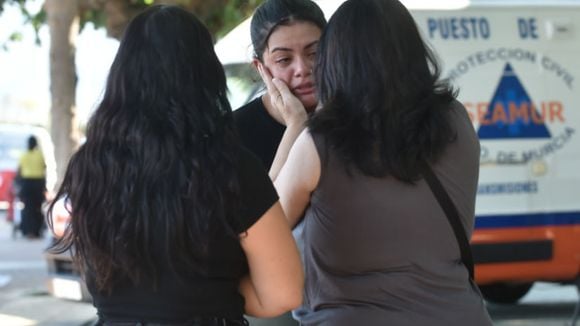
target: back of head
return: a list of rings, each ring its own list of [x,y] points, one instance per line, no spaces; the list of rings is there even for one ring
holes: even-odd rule
[[[323,103],[329,102],[331,94],[338,92],[349,94],[348,99],[353,100],[361,98],[370,92],[370,97],[375,97],[377,101],[384,101],[384,97],[399,98],[419,88],[430,88],[433,78],[429,65],[430,55],[408,10],[398,0],[350,0],[342,4],[332,17],[320,41],[317,68],[319,95]]]
[[[259,6],[254,13],[251,22],[251,37],[256,59],[261,59],[269,38],[273,31],[280,25],[286,25],[296,21],[307,22],[313,23],[322,30],[326,24],[326,20],[322,11],[317,4],[310,0],[267,0]]]
[[[432,113],[452,100],[451,93],[447,86],[438,84],[439,70],[434,56],[422,39],[418,29],[409,11],[398,0],[348,0],[333,14],[320,40],[317,63],[315,70],[320,101],[326,106],[311,122],[311,129],[326,134],[348,163],[352,163],[366,174],[378,176],[392,175],[408,182],[416,177],[415,161],[426,158],[432,153],[439,153],[442,146],[448,142],[447,128],[439,113]],[[428,135],[430,128],[425,129],[434,119],[443,130],[434,138]],[[442,142],[439,135],[446,139]]]
[[[183,106],[183,110],[195,110],[202,115],[210,115],[214,117],[226,114],[230,109],[225,97],[226,93],[225,74],[213,48],[213,41],[206,27],[191,13],[174,6],[153,6],[135,18],[128,26],[123,37],[117,54],[111,68],[103,103],[99,108],[100,112],[121,107],[129,114],[146,115],[156,119],[168,115],[167,106]],[[218,110],[210,111],[216,107],[215,98],[220,100]],[[198,130],[203,133],[211,132],[211,130]]]
[[[227,221],[236,210],[237,200],[235,166],[237,148],[229,104],[227,100],[225,74],[213,48],[212,38],[205,26],[193,14],[174,6],[153,6],[137,16],[127,27],[109,74],[104,97],[89,123],[86,141],[71,160],[57,197],[69,197],[73,213],[72,223],[56,250],[73,247],[82,263],[94,269],[99,289],[110,289],[116,277],[126,277],[136,283],[146,277],[155,279],[160,267],[160,257],[169,257],[169,262],[177,269],[190,271],[201,267],[195,264],[206,254],[210,225],[217,223],[227,228]]]
[[[87,135],[87,146],[104,146],[108,143],[129,148],[145,158],[168,163],[184,157],[203,156],[202,152],[209,149],[211,143],[215,143],[217,149],[232,127],[230,106],[228,101],[225,73],[214,51],[212,37],[207,29],[194,14],[175,6],[160,5],[150,7],[132,20],[125,31],[109,74],[103,99],[89,123]]]
[[[37,140],[35,136],[30,136],[27,141],[27,144],[28,150],[32,150],[36,148],[38,145],[38,144]]]

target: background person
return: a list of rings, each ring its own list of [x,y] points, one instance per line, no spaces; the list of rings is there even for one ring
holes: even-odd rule
[[[302,325],[348,326],[353,325],[492,325],[481,295],[462,262],[457,240],[445,214],[423,177],[421,164],[429,163],[456,206],[468,237],[473,230],[475,200],[479,168],[479,142],[464,107],[455,100],[450,86],[438,80],[439,71],[434,57],[421,38],[415,22],[405,7],[397,0],[348,0],[335,12],[321,38],[315,71],[319,95],[323,108],[315,112],[308,124],[308,129],[300,134],[275,182],[284,210],[293,226],[304,216],[305,308],[300,316]],[[268,84],[282,95],[278,106],[285,117],[296,117],[289,109],[299,112],[300,106],[292,105],[292,95],[275,79]]]
[[[303,276],[297,249],[272,184],[259,160],[238,143],[227,97],[224,71],[214,52],[211,35],[193,14],[172,6],[153,6],[136,17],[127,27],[110,71],[103,99],[89,122],[86,141],[72,158],[50,211],[59,199],[66,198],[71,206],[71,222],[51,251],[60,252],[72,248],[75,260],[81,266],[102,325],[168,324],[177,325],[244,325],[243,313],[266,317],[278,315],[299,305],[302,298]]]
[[[18,191],[18,196],[24,206],[21,212],[20,225],[20,229],[24,237],[31,239],[41,238],[42,232],[44,225],[44,216],[42,210],[42,205],[45,200],[46,184],[46,166],[43,154],[38,145],[38,140],[33,136],[29,136],[27,143],[27,150],[20,157],[16,180]]]

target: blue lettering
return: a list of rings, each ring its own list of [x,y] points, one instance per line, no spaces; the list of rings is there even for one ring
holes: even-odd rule
[[[530,25],[530,34],[534,39],[538,39],[537,28],[537,26],[535,18],[531,18],[529,21]]]
[[[483,38],[485,39],[489,39],[490,35],[490,27],[488,22],[487,19],[483,18],[480,18],[479,21],[479,29]]]
[[[469,22],[471,26],[471,30],[473,30],[473,34],[474,38],[478,38],[478,29],[476,28],[477,20],[476,18],[472,17],[470,18],[465,20]],[[466,31],[466,37],[464,38],[468,38],[469,32],[469,30]]]
[[[448,39],[449,37],[449,27],[448,20],[442,20],[444,21],[439,20],[439,28],[441,36],[444,39]]]
[[[461,32],[460,37],[464,39],[467,39],[469,36],[469,26],[467,25],[469,22],[469,20],[465,18],[463,18],[460,20]],[[474,37],[476,37],[476,31],[474,34]]]
[[[442,17],[438,18],[427,18],[427,29],[430,40],[439,38],[445,40],[450,39],[457,40],[480,39],[488,39],[491,35],[489,21],[483,17]]]
[[[457,39],[459,38],[457,32],[458,28],[457,24],[457,20],[456,18],[452,18],[450,19],[451,29],[451,33],[453,37],[453,39]]]
[[[518,18],[517,21],[519,35],[521,39],[539,39],[537,27],[537,22],[535,18]]]
[[[430,38],[434,38],[434,33],[437,28],[437,23],[435,19],[431,18],[429,18],[427,22],[428,27],[429,35]]]

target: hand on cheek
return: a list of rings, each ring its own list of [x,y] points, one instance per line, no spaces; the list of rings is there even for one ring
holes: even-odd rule
[[[281,114],[287,126],[295,124],[302,124],[306,121],[307,117],[306,111],[302,103],[290,90],[284,81],[273,77],[267,67],[260,63],[257,64],[257,69],[267,88],[268,95],[272,104]]]

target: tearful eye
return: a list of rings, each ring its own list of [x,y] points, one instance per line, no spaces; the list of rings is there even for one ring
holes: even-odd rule
[[[281,59],[277,59],[275,62],[278,64],[287,64],[291,61],[290,60],[289,58],[279,58]]]

